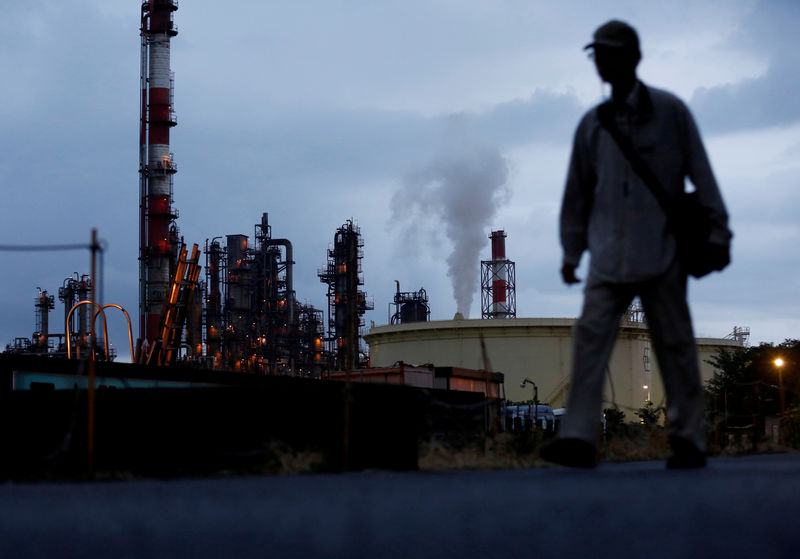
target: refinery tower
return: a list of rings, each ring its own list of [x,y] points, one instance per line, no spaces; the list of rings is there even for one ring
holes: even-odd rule
[[[141,90],[140,125],[140,250],[139,337],[151,344],[157,338],[163,303],[175,263],[177,244],[176,212],[172,208],[173,177],[177,170],[170,148],[170,129],[177,124],[173,104],[173,74],[170,68],[170,40],[178,33],[172,17],[178,6],[177,0],[145,0],[141,7]]]

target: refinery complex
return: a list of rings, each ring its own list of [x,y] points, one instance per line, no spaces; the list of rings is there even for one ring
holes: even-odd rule
[[[570,367],[572,318],[517,318],[515,263],[506,257],[504,230],[487,231],[492,259],[480,262],[481,319],[467,320],[458,315],[450,321],[430,321],[431,307],[426,290],[402,291],[398,281],[388,322],[365,331],[365,313],[375,306],[365,290],[362,269],[365,242],[354,219],[347,219],[333,232],[327,255],[321,255],[317,276],[327,296],[327,309],[314,308],[295,292],[293,244],[272,229],[268,213],[255,214],[252,236],[210,230],[204,243],[185,243],[179,233],[179,213],[173,202],[177,166],[169,134],[177,124],[169,43],[178,35],[174,20],[179,3],[174,0],[148,0],[141,4],[141,93],[139,150],[139,254],[139,298],[139,307],[132,320],[128,315],[131,358],[136,365],[181,367],[275,376],[297,376],[319,379],[343,378],[473,391],[517,401],[531,399],[525,379],[537,386],[539,399],[558,406],[564,404]],[[73,273],[50,292],[41,289],[35,303],[36,323],[32,337],[19,337],[6,346],[6,353],[58,357],[87,354],[98,314],[102,323],[105,310],[95,304],[92,274]],[[616,393],[607,397],[631,409],[663,397],[651,356],[645,317],[634,307],[622,324],[610,371]],[[730,338],[697,340],[702,359],[720,347],[745,345],[748,331],[736,328]],[[99,360],[113,361],[116,355],[102,332],[92,351]],[[51,317],[57,295],[64,313],[56,320]],[[703,365],[705,379],[714,372]]]
[[[173,205],[174,180],[178,169],[170,141],[170,131],[178,124],[174,106],[174,75],[171,68],[170,45],[178,30],[173,20],[179,2],[168,0],[148,0],[141,5],[141,94],[139,148],[139,316],[130,327],[132,361],[150,365],[174,365],[179,362],[203,368],[269,374],[320,376],[330,370],[348,370],[366,366],[366,354],[360,340],[364,312],[373,308],[363,289],[361,266],[363,243],[358,226],[350,219],[333,233],[333,243],[319,272],[319,281],[327,287],[328,307],[325,311],[298,302],[293,285],[293,250],[291,240],[274,236],[266,213],[261,214],[251,237],[241,234],[210,235],[204,246],[184,244],[179,234],[178,211]],[[58,298],[64,309],[63,320],[50,320],[50,312],[55,308],[55,296],[41,289],[36,304],[36,326],[31,338],[19,337],[6,347],[6,352],[65,357],[87,345],[95,308],[85,302],[92,300],[93,281],[89,274],[73,274],[58,289]],[[102,359],[114,360],[114,351],[101,336],[98,345]]]

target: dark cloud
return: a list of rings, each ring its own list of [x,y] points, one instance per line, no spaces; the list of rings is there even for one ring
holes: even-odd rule
[[[245,1],[233,11],[200,1],[183,3],[175,18],[181,32],[172,47],[178,127],[172,130],[172,145],[179,171],[175,178],[175,200],[181,232],[189,243],[226,233],[251,233],[262,212],[269,212],[274,231],[295,243],[298,296],[324,306],[324,290],[315,274],[336,228],[352,216],[365,226],[368,291],[387,294],[375,306],[391,299],[394,275],[410,290],[425,285],[440,310],[450,299],[443,254],[396,256],[384,222],[390,218],[389,199],[403,176],[433,159],[450,111],[490,100],[483,108],[458,113],[478,143],[494,147],[506,160],[511,150],[533,143],[567,144],[584,106],[563,84],[571,83],[572,59],[585,63],[578,48],[609,9],[584,0],[581,9],[495,6],[416,2],[412,8],[365,7],[356,23],[349,13],[327,4],[310,12],[286,4]],[[8,6],[0,23],[0,69],[3,73],[0,125],[4,132],[0,153],[0,184],[4,198],[0,233],[6,243],[84,242],[94,226],[106,241],[106,301],[121,303],[135,316],[137,307],[138,253],[139,4],[94,0],[65,2],[33,0]],[[771,61],[764,77],[697,92],[691,103],[705,131],[744,129],[798,120],[797,34],[799,2],[787,1],[758,4],[730,41],[741,51],[753,51]],[[0,254],[7,275],[0,304],[0,344],[33,330],[33,300],[37,285],[54,293],[67,275],[88,272],[88,253],[25,255]],[[550,286],[550,261],[534,260],[535,254],[555,252],[554,217],[538,208],[537,226],[510,233],[548,243],[547,249],[533,249],[520,285]],[[553,75],[559,89],[536,89],[531,95],[509,100],[510,92],[525,91],[519,68],[527,68],[544,83]],[[641,13],[658,20],[696,4],[687,1],[679,7],[651,7]],[[515,189],[515,167],[527,162],[510,160],[509,184]],[[566,162],[555,158],[540,165],[562,167]],[[636,19],[627,7],[617,4],[622,16]],[[417,107],[421,110],[386,110],[384,106]],[[126,339],[120,330],[113,339]]]
[[[800,86],[795,73],[800,66],[800,56],[777,55],[770,64],[769,69],[763,77],[745,80],[735,84],[697,90],[691,100],[691,104],[705,130],[712,132],[726,132],[747,129],[754,129],[778,125],[788,125],[800,121]]]
[[[517,99],[496,105],[476,115],[476,129],[481,136],[495,144],[506,147],[512,147],[533,142],[552,142],[561,143],[568,140],[581,113],[585,110],[574,93],[558,93],[538,88],[531,96],[525,99]]]
[[[800,120],[800,82],[797,78],[797,72],[800,67],[800,44],[797,40],[797,30],[800,26],[800,3],[788,0],[784,1],[767,0],[756,5],[748,16],[742,19],[742,27],[731,38],[731,43],[750,48],[768,58],[768,68],[764,75],[757,78],[746,79],[736,83],[698,89],[690,101],[703,128],[711,132],[723,132],[791,124]]]
[[[320,176],[333,181],[357,178],[362,182],[383,178],[396,178],[403,175],[411,165],[428,158],[437,147],[440,131],[452,115],[424,116],[410,111],[322,109],[304,109],[274,110],[258,119],[250,119],[246,113],[236,111],[208,113],[193,107],[191,112],[181,112],[181,125],[174,133],[176,145],[182,145],[180,158],[191,159],[199,176],[211,176],[215,165],[234,166],[246,174],[248,169],[257,168],[259,173],[279,181],[304,177],[311,181]],[[480,140],[505,149],[536,141],[565,141],[583,109],[574,94],[538,90],[528,98],[509,101],[474,112],[458,113]],[[219,156],[208,160],[201,155],[213,151]]]

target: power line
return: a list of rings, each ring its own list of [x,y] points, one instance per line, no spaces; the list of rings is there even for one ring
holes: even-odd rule
[[[89,244],[66,244],[64,245],[0,245],[0,251],[15,251],[19,252],[38,251],[56,251],[79,250],[91,250],[93,247]]]

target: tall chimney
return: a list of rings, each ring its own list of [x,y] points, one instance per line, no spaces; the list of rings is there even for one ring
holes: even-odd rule
[[[170,148],[170,128],[177,124],[173,106],[173,74],[170,69],[170,39],[178,34],[173,22],[173,13],[178,9],[177,0],[147,0],[142,3],[141,14],[141,91],[142,97],[140,111],[140,288],[139,302],[140,320],[140,338],[152,343],[157,336],[162,307],[170,279],[170,267],[174,266],[177,231],[174,221],[178,214],[172,209],[173,176],[177,170]]]
[[[502,230],[492,231],[489,237],[491,244],[491,261],[481,261],[482,318],[486,319],[493,318],[516,318],[515,290],[515,263],[506,258],[505,247],[506,233]]]

